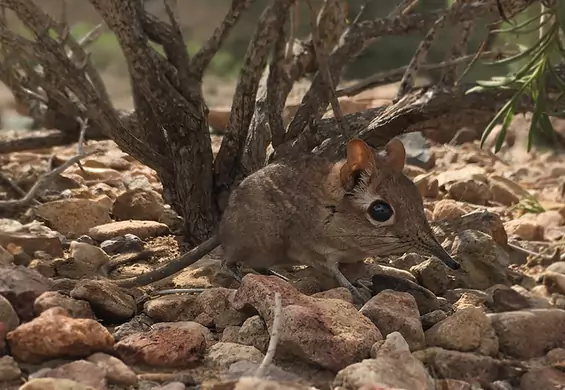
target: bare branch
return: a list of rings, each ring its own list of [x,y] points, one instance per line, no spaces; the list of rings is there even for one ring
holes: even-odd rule
[[[282,305],[282,301],[281,296],[279,292],[275,292],[275,298],[273,314],[273,322],[271,328],[270,339],[267,351],[261,363],[255,372],[255,376],[260,378],[263,377],[268,366],[272,363],[276,350],[279,341],[281,329]]]
[[[475,24],[475,21],[468,21],[463,23],[459,29],[459,33],[455,35],[446,59],[449,61],[460,57],[465,54],[468,41],[469,40]],[[438,84],[445,87],[454,87],[457,79],[457,64],[452,64],[444,69],[442,76]]]
[[[268,55],[280,31],[280,26],[287,20],[280,15],[287,15],[288,11],[294,0],[274,0],[272,4],[266,8],[259,20],[254,34],[252,38],[243,62],[243,66],[238,80],[225,136],[215,160],[215,180],[216,188],[221,192],[228,192],[235,178],[238,174],[239,164],[243,150],[244,144],[253,114],[259,81],[266,65]]]
[[[331,71],[328,64],[324,45],[318,33],[317,25],[315,16],[315,12],[310,0],[305,0],[309,8],[310,22],[312,33],[315,52],[318,64],[319,71],[321,74],[324,82],[329,93],[329,99],[336,119],[342,132],[342,136],[347,140],[349,137],[349,132],[347,124],[344,120],[340,104],[335,93],[335,86],[332,80]]]
[[[191,67],[197,74],[202,75],[210,62],[221,46],[231,30],[240,18],[242,12],[246,10],[251,5],[251,0],[232,0],[231,7],[220,26],[216,28],[212,36],[199,50],[194,57],[191,63]]]

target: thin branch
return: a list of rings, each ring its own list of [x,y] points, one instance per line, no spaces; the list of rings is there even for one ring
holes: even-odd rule
[[[76,163],[80,162],[80,160],[97,152],[95,151],[92,152],[79,154],[71,158],[57,168],[50,170],[39,178],[23,198],[15,200],[0,201],[0,209],[20,207],[26,206],[33,202],[39,191],[49,184],[55,177]],[[80,133],[80,139],[84,139],[84,133],[87,126],[83,126]]]
[[[336,93],[338,97],[347,96],[354,96],[368,89],[378,86],[398,81],[405,72],[408,67],[408,65],[394,69],[378,73],[371,76],[358,82],[353,85],[339,89]],[[486,59],[498,57],[502,53],[495,51],[491,51],[489,52],[480,52],[432,64],[423,64],[420,69],[429,71],[442,69],[451,66],[471,61],[476,58],[484,58]]]
[[[309,8],[310,22],[313,37],[314,49],[316,56],[319,70],[321,73],[329,93],[330,97],[330,103],[337,121],[341,130],[342,135],[345,139],[349,139],[349,132],[347,124],[344,120],[340,104],[335,93],[335,87],[332,78],[331,71],[328,64],[327,57],[324,46],[320,38],[317,27],[317,23],[314,9],[310,0],[305,0]]]
[[[475,21],[468,21],[463,23],[459,29],[459,33],[454,36],[451,47],[446,58],[448,60],[458,58],[465,54],[468,42],[475,25]],[[452,64],[444,69],[438,84],[443,87],[453,88],[457,80],[457,64]]]
[[[274,310],[273,321],[270,334],[270,339],[267,351],[260,365],[255,372],[255,376],[260,378],[264,376],[267,368],[272,362],[275,354],[280,337],[281,328],[282,306],[282,302],[280,293],[275,292],[275,297]]]
[[[250,0],[232,0],[231,6],[220,26],[216,28],[212,36],[200,49],[195,55],[191,62],[191,68],[200,75],[202,75],[206,68],[225,40],[233,27],[236,24],[240,17],[242,12],[246,10],[250,6],[251,2]]]

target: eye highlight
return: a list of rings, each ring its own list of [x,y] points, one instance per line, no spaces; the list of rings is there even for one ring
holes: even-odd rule
[[[389,220],[393,216],[394,212],[391,206],[386,202],[382,200],[376,200],[369,206],[367,211],[369,215],[374,221],[379,222],[385,222]]]

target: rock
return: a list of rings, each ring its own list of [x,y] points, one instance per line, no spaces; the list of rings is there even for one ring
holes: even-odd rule
[[[414,352],[413,356],[421,361],[436,377],[443,378],[447,378],[466,381],[471,378],[478,383],[490,383],[505,376],[503,372],[503,364],[499,361],[491,357],[467,352],[462,352],[433,347]]]
[[[476,308],[466,308],[458,311],[444,320],[436,324],[425,332],[425,338],[428,346],[435,346],[447,349],[465,352],[477,352],[484,355],[494,356],[498,354],[498,339],[490,323],[489,319],[484,312]]]
[[[0,295],[0,323],[4,323],[5,331],[8,332],[16,328],[20,324],[20,320],[17,314],[12,305],[4,296]]]
[[[384,275],[374,275],[372,278],[372,290],[375,295],[387,289],[400,292],[407,292],[415,298],[420,313],[425,314],[435,310],[438,310],[440,306],[438,299],[431,291],[407,279]]]
[[[453,241],[459,236],[467,231],[479,231],[489,236],[499,245],[503,248],[508,248],[508,239],[501,217],[494,213],[485,211],[474,211],[466,214],[460,218],[438,221],[432,221],[431,224],[434,230],[435,235],[439,242],[443,242],[446,240]]]
[[[487,311],[485,304],[485,298],[478,296],[474,294],[465,292],[460,297],[456,302],[454,302],[452,307],[454,311],[458,311],[463,310],[469,308],[475,308],[479,309],[483,312]]]
[[[544,240],[545,228],[534,221],[529,220],[525,219],[516,219],[504,223],[504,227],[508,235],[528,241],[540,241]]]
[[[440,390],[473,390],[473,387],[467,382],[458,380],[450,379],[435,379],[435,389]]]
[[[437,295],[443,294],[453,283],[453,281],[448,274],[449,269],[445,264],[435,257],[429,259],[416,266],[412,267],[410,271],[416,276],[418,283],[432,292]]]
[[[548,367],[530,371],[522,376],[520,382],[520,390],[553,390],[562,389],[565,382],[565,374],[563,371]]]
[[[118,326],[114,330],[113,336],[116,342],[119,341],[125,337],[138,333],[141,333],[149,331],[154,323],[152,319],[143,313],[136,316],[129,321]]]
[[[112,213],[115,218],[119,220],[147,220],[158,221],[164,210],[163,199],[155,190],[133,189],[125,192],[118,196],[114,202],[112,210]]]
[[[554,364],[562,362],[560,361],[565,361],[565,349],[563,348],[554,348],[547,353],[546,357],[549,364]]]
[[[30,233],[23,231],[3,231],[0,227],[0,246],[7,247],[11,244],[22,248],[25,253],[32,256],[37,251],[44,251],[53,256],[63,256],[63,250],[61,241],[57,234],[49,229],[46,229],[40,233]]]
[[[547,266],[546,271],[554,272],[558,273],[565,274],[565,261],[557,261]]]
[[[76,241],[72,241],[70,245],[70,255],[77,261],[86,264],[90,265],[92,269],[96,271],[104,265],[109,262],[109,258],[105,251],[100,248],[90,244],[86,243],[81,243]]]
[[[440,310],[436,310],[425,314],[420,317],[420,320],[422,324],[423,329],[426,330],[430,328],[441,321],[442,321],[447,318],[447,314],[444,311]]]
[[[434,199],[438,197],[439,193],[439,188],[438,181],[428,173],[424,173],[419,175],[415,177],[413,181],[416,185],[420,193],[423,198],[430,198]]]
[[[535,220],[537,224],[544,227],[545,229],[557,227],[564,225],[565,221],[565,217],[559,211],[555,210],[550,210],[535,214]]]
[[[2,356],[0,359],[0,385],[4,382],[9,382],[14,381],[21,378],[22,373],[17,363],[12,356]]]
[[[89,356],[86,360],[97,365],[99,367],[105,371],[106,378],[109,384],[128,386],[136,386],[138,382],[138,378],[135,372],[131,369],[119,359],[110,355],[103,353],[96,353]]]
[[[230,299],[237,291],[221,287],[215,288],[208,288],[198,295],[196,302],[202,312],[196,317],[194,321],[198,322],[205,326],[215,326],[217,330],[222,330],[227,326],[237,326],[243,324],[248,315],[233,309],[230,303]]]
[[[62,365],[46,373],[45,377],[68,379],[81,383],[82,385],[89,386],[96,389],[106,389],[107,387],[106,374],[104,369],[93,363],[83,360],[78,360],[76,361]]]
[[[372,298],[360,309],[360,313],[368,317],[377,327],[384,336],[397,331],[403,336],[412,351],[424,348],[425,344],[424,334],[420,320],[420,316],[415,299],[410,294],[403,292],[397,292],[390,290],[384,290]]]
[[[515,311],[529,308],[531,307],[530,303],[527,298],[522,295],[516,291],[510,288],[498,288],[492,292],[492,302],[489,306],[493,312],[498,312]]]
[[[315,298],[334,299],[340,299],[353,304],[354,302],[353,298],[350,292],[346,288],[342,287],[339,287],[331,289],[310,295]]]
[[[93,227],[111,222],[107,208],[90,199],[69,198],[55,201],[42,204],[35,207],[35,214],[42,219],[47,220],[50,227],[67,236],[71,235],[77,237],[88,232]]]
[[[137,306],[135,298],[124,289],[109,281],[97,280],[81,280],[71,292],[71,298],[83,300],[89,302],[93,310],[97,316],[111,321],[126,320],[134,316],[136,312]]]
[[[144,364],[159,367],[186,367],[201,360],[204,355],[206,347],[206,342],[205,337],[200,330],[195,328],[173,327],[160,327],[162,328],[152,329],[143,333],[135,333],[125,337],[116,343],[115,349],[123,361],[128,364]]]
[[[80,383],[69,379],[47,378],[37,378],[29,381],[19,388],[19,390],[101,390]]]
[[[210,330],[206,327],[196,322],[192,321],[176,321],[174,322],[159,322],[152,325],[150,329],[158,329],[167,327],[171,327],[187,329],[191,329],[200,331],[205,337],[206,341],[213,344],[216,340],[214,336]]]
[[[456,201],[449,199],[444,199],[439,201],[435,204],[433,212],[432,217],[434,221],[459,218],[467,213],[465,209],[459,205]]]
[[[0,294],[9,301],[21,321],[29,321],[34,318],[33,304],[36,298],[51,288],[51,281],[35,271],[21,266],[15,266],[13,267],[3,268],[0,274]]]
[[[227,371],[232,364],[242,360],[249,361],[253,363],[261,363],[264,356],[259,350],[254,347],[232,343],[218,342],[211,347],[207,353],[205,360],[209,363],[214,365],[217,368],[223,371]]]
[[[565,345],[565,310],[557,309],[530,309],[510,312],[487,314],[498,337],[500,345],[500,352],[519,359],[529,359],[545,355],[545,353],[556,346]]]
[[[193,321],[199,313],[200,309],[196,302],[197,296],[193,295],[166,295],[147,301],[144,305],[144,312],[155,321],[161,322],[184,321]]]
[[[459,181],[446,185],[446,189],[451,197],[456,200],[480,205],[485,205],[492,197],[488,184],[479,180],[462,180],[464,181]]]
[[[420,132],[413,132],[409,133],[405,133],[398,136],[402,141],[405,146],[406,152],[406,164],[412,165],[426,169],[431,169],[435,163],[435,156],[433,152],[430,148],[430,141]]]
[[[2,246],[0,244],[0,267],[5,267],[10,266],[14,264],[14,256],[9,252]]]
[[[89,303],[87,301],[74,299],[68,296],[55,291],[47,291],[39,296],[34,303],[34,313],[38,315],[47,310],[56,307],[60,307],[66,310],[72,318],[89,318],[94,319],[96,318]]]
[[[126,235],[115,237],[115,238],[104,241],[100,244],[100,248],[110,255],[118,254],[122,253],[139,252],[144,249],[144,242],[138,237],[132,234],[124,234]]]
[[[458,258],[461,265],[462,270],[457,272],[457,278],[463,287],[484,290],[496,284],[511,285],[507,271],[507,267],[509,263],[508,255],[503,249],[498,246],[490,236],[482,232],[474,230],[466,230],[458,234],[452,246],[452,255]]]
[[[450,170],[439,173],[436,178],[440,187],[444,187],[449,184],[460,181],[474,180],[487,181],[485,176],[486,172],[484,168],[479,166],[470,164],[461,169]]]
[[[269,325],[273,322],[274,292],[280,292],[283,304],[281,330],[277,353],[298,357],[328,369],[337,371],[368,356],[372,345],[383,336],[370,320],[358,312],[354,306],[341,300],[313,298],[301,294],[287,282],[273,276],[247,274],[243,277],[241,285],[233,298],[233,306],[237,311],[252,306]]]
[[[563,274],[550,271],[545,271],[541,277],[543,285],[546,289],[549,294],[565,294],[565,275]]]
[[[98,241],[103,241],[128,234],[131,234],[136,236],[143,240],[151,237],[163,235],[167,233],[168,229],[167,225],[153,221],[148,221],[131,220],[127,221],[113,222],[91,228],[88,233],[92,238]]]
[[[421,255],[416,253],[407,252],[401,256],[391,260],[390,264],[395,268],[399,268],[404,270],[408,270],[412,267],[417,265],[423,262],[425,258]]]
[[[376,359],[366,359],[359,363],[352,364],[338,372],[332,384],[332,388],[337,388],[345,390],[372,389],[378,389],[377,385],[384,385],[386,390],[389,387],[402,389],[419,390],[427,390],[432,388],[433,382],[422,363],[413,357],[406,342],[403,342],[402,336],[397,332],[393,332],[387,336],[385,342],[378,351]]]
[[[230,389],[237,390],[312,390],[312,387],[293,383],[294,382],[279,382],[271,380],[268,380],[251,376],[245,376],[235,380],[215,381],[215,383],[203,383],[202,388],[208,390],[226,390]]]
[[[13,356],[19,360],[32,363],[36,363],[55,358],[81,358],[96,352],[102,352],[110,350],[114,344],[114,340],[108,331],[96,321],[91,319],[72,319],[62,308],[53,308],[44,312],[38,317],[20,326],[7,334],[7,340]]]
[[[263,353],[266,353],[270,339],[269,331],[265,322],[258,314],[245,320],[242,326],[238,330],[238,334],[237,339],[240,344],[253,346]]]
[[[500,176],[493,175],[489,177],[489,183],[490,189],[492,196],[492,200],[503,205],[507,206],[511,206],[516,204],[520,202],[521,198],[525,196],[529,196],[528,192],[520,187],[520,186],[505,178]]]

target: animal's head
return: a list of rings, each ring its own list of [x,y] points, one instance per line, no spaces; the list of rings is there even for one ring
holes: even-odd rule
[[[379,155],[362,140],[354,139],[347,144],[347,158],[338,163],[334,168],[334,183],[339,182],[340,194],[345,194],[339,203],[333,220],[335,228],[351,239],[352,243],[368,255],[381,255],[402,254],[410,251],[436,256],[452,269],[461,268],[437,241],[425,216],[422,198],[415,184],[403,174],[406,155],[405,148],[400,140],[394,138],[385,147],[385,155]]]

